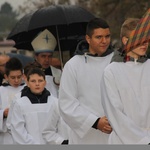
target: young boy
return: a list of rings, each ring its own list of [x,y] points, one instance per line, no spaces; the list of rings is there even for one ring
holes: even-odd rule
[[[88,44],[88,52],[82,52],[83,48],[79,49],[78,53],[65,64],[61,78],[59,93],[59,102],[60,112],[62,117],[71,129],[69,133],[70,133],[69,144],[107,144],[108,140],[108,134],[110,134],[112,130],[111,126],[110,126],[108,121],[103,110],[103,105],[102,107],[101,102],[100,83],[102,74],[104,69],[110,62],[113,55],[113,50],[111,44],[111,37],[110,28],[107,22],[100,18],[95,18],[88,22],[86,33],[86,40]]]
[[[13,138],[15,143],[18,144],[44,144],[46,143],[42,137],[42,133],[43,127],[49,115],[51,115],[51,110],[55,110],[54,107],[57,107],[58,99],[50,94],[50,93],[45,87],[46,83],[45,76],[44,72],[41,69],[37,68],[33,68],[28,72],[27,77],[27,88],[24,92],[23,90],[20,98],[15,101],[14,102],[12,112],[10,125]],[[60,137],[61,140],[60,143],[63,143],[64,139],[60,135],[61,139]],[[56,121],[59,121],[59,117],[58,120]],[[58,114],[57,110],[56,111]]]
[[[53,78],[52,78],[49,76],[45,75],[46,83],[45,89],[46,88],[49,92],[50,90],[50,92],[53,96],[58,97],[58,91],[56,86],[53,82]],[[30,69],[37,68],[39,68],[44,71],[44,69],[43,69],[41,64],[40,64],[36,61],[32,62],[30,62],[27,64],[25,66],[23,70],[24,70],[23,73],[24,71],[23,76],[25,82],[26,82],[27,76],[28,73]],[[17,93],[15,97],[18,98],[21,96],[21,92]],[[23,90],[25,90],[26,86],[25,86]]]
[[[37,68],[41,69],[43,72],[43,69],[41,65],[42,64],[40,64],[36,61],[32,62],[30,62],[26,65],[25,66],[23,70],[23,77],[26,84],[27,82],[27,76],[28,72],[32,69]],[[46,84],[45,88],[54,96],[57,97],[57,89],[54,88],[56,85],[55,86],[53,82],[51,82],[52,80],[53,79],[49,76],[45,75]],[[7,118],[7,122],[6,124],[8,129],[10,129],[11,115],[13,113],[11,113],[13,109],[13,104],[14,104],[13,102],[9,110],[9,112],[10,112]],[[18,98],[22,97],[22,93],[26,91],[24,90],[27,90],[27,84],[22,90],[15,95],[15,99],[14,100],[18,99]]]
[[[2,104],[1,105],[0,117],[1,121],[0,123],[2,128],[2,131],[0,133],[0,144],[12,144],[13,142],[11,138],[11,135],[6,126],[7,116],[8,116],[9,108],[13,99],[14,99],[15,94],[19,92],[24,86],[24,84],[22,84],[22,77],[23,71],[21,62],[17,59],[17,58],[13,57],[6,63],[5,68],[5,72],[4,76],[6,81],[8,81],[5,83],[1,85],[3,86],[0,86],[0,99]]]
[[[148,41],[138,47],[131,50],[131,51],[118,54],[118,58],[113,60],[111,64],[107,66],[104,72],[101,85],[102,91],[102,101],[106,115],[113,129],[113,130],[109,137],[109,144],[146,144],[150,143],[150,99],[149,101],[150,95],[150,80],[148,80],[150,75],[150,60],[147,59],[146,54],[148,46]],[[122,26],[121,31],[121,38],[124,45],[127,43],[129,36],[131,32],[136,26],[139,20],[130,18],[125,21]]]
[[[47,75],[45,75],[46,85],[45,87],[53,96],[58,97],[58,91],[57,87],[53,82],[53,78]],[[32,62],[31,62],[27,64],[24,68],[24,72],[23,77],[24,75],[24,79],[26,82],[27,75],[30,69],[36,68],[40,68],[43,72],[45,70],[43,69],[41,64],[40,64],[36,61]],[[18,94],[17,96],[19,96]]]

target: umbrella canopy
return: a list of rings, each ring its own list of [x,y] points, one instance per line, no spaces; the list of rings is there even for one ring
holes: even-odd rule
[[[31,47],[31,42],[37,34],[47,28],[56,38],[58,43],[58,47],[56,49],[70,50],[74,44],[76,46],[77,42],[83,38],[85,34],[86,26],[89,20],[93,19],[95,16],[88,11],[84,9],[81,7],[74,5],[54,5],[56,6],[51,6],[40,9],[32,13],[26,15],[18,22],[14,28],[10,33],[7,38],[7,39],[11,39],[15,41],[15,43],[16,43],[14,47],[21,49],[24,49],[33,50],[32,45]]]
[[[8,36],[7,39],[15,39],[15,37],[16,37],[21,33],[29,31],[28,30],[28,26],[31,18],[34,12],[29,12],[31,13],[27,14],[20,19],[15,26],[11,31]]]
[[[27,33],[28,29],[28,26],[33,13],[35,12],[30,12],[32,13],[27,14],[20,19],[16,24],[14,28],[12,29],[7,38],[8,39],[14,40],[15,42],[14,48],[15,46],[18,49],[26,49],[30,50],[34,48],[31,47],[31,44],[26,41],[30,41],[31,39],[30,35],[29,37]]]
[[[127,44],[124,46],[124,50],[126,53],[141,45],[145,42],[149,42],[150,40],[150,9],[148,9],[148,10],[140,20],[136,27],[131,33],[128,40]]]

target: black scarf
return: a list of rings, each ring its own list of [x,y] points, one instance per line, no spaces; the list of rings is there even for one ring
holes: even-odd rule
[[[39,94],[33,94],[30,89],[29,87],[25,86],[23,90],[21,92],[21,97],[26,96],[28,97],[32,104],[41,103],[47,103],[47,99],[50,94],[50,92],[45,88],[42,93],[43,94],[37,95]]]

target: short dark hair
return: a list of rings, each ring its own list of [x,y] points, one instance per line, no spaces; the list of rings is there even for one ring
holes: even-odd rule
[[[30,75],[37,74],[40,76],[42,76],[44,79],[45,81],[45,73],[39,68],[32,68],[32,70],[31,68],[27,74],[27,81],[29,81],[30,77]]]
[[[32,62],[29,62],[24,68],[24,73],[26,77],[27,75],[30,70],[31,69],[36,68],[40,68],[42,70],[43,69],[41,64],[36,61]]]
[[[12,59],[11,57],[7,63],[6,62],[5,69],[5,74],[8,76],[10,73],[10,71],[14,71],[19,70],[23,73],[23,67],[21,62],[18,58],[14,57],[12,57]]]
[[[93,33],[93,30],[99,28],[104,28],[102,29],[110,28],[107,22],[101,18],[95,18],[91,20],[90,20],[87,25],[86,30],[86,34],[91,37]]]

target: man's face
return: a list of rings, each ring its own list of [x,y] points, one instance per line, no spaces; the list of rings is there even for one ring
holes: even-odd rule
[[[86,37],[86,39],[89,44],[89,49],[90,53],[94,54],[97,53],[98,55],[102,55],[107,49],[109,47],[111,38],[110,37],[110,29],[108,28],[105,29],[101,28],[97,28],[99,29],[95,29],[93,32],[92,36],[90,38],[87,34]]]
[[[32,74],[31,76],[30,74],[29,81],[27,81],[27,84],[30,89],[32,92],[32,93],[37,94],[41,94],[43,91],[45,87],[46,83],[45,78],[44,80],[43,76],[39,76],[38,74]]]
[[[36,61],[42,65],[42,68],[46,69],[50,66],[52,59],[52,57],[53,53],[40,53],[36,55],[35,56]]]
[[[5,67],[7,61],[8,63],[9,58],[10,60],[9,56],[5,55],[7,56],[3,55],[0,55],[0,72],[3,76],[5,72]]]
[[[16,87],[18,87],[22,82],[22,72],[20,70],[16,70],[14,71],[10,71],[9,75],[7,76],[5,73],[4,76],[5,78],[11,86]]]

